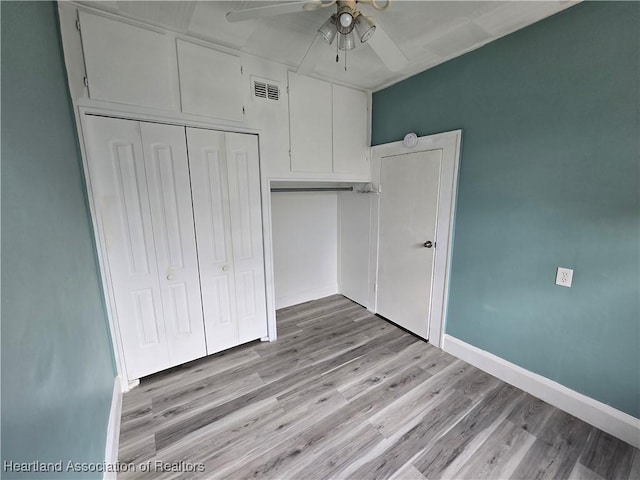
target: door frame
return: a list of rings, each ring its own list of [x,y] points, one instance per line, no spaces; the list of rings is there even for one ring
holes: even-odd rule
[[[420,137],[414,147],[407,147],[400,141],[379,145],[372,147],[372,178],[377,191],[383,191],[385,185],[380,185],[381,163],[383,158],[431,150],[442,150],[442,159],[438,207],[438,221],[435,238],[436,248],[434,255],[434,264],[430,320],[428,331],[428,341],[439,348],[442,348],[448,301],[454,222],[457,194],[459,165],[462,135],[462,129]],[[378,219],[371,227],[371,263],[373,267],[374,277],[370,282],[369,303],[377,313],[377,296],[379,245],[379,217],[380,199],[378,195],[374,203],[375,213],[372,217]]]

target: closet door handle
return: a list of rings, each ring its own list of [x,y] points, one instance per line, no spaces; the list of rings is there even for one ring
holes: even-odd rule
[[[228,271],[228,266],[226,265],[222,267],[222,271],[224,272]]]
[[[170,281],[174,279],[174,275],[172,274],[168,274],[166,277],[166,279]]]

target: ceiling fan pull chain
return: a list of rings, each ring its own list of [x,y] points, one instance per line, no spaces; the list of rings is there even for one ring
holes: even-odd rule
[[[339,61],[339,49],[338,45],[339,43],[337,40],[336,45],[336,63],[340,62]]]

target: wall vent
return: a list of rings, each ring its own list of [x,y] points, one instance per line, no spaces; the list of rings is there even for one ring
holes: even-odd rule
[[[259,99],[267,100],[276,102],[280,100],[280,94],[281,90],[279,85],[275,82],[267,80],[256,78],[252,78],[252,84],[253,96]]]

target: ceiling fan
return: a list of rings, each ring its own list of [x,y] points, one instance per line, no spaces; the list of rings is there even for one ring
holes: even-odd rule
[[[248,20],[299,12],[312,11],[336,5],[336,11],[318,29],[319,38],[331,45],[337,39],[337,50],[345,52],[345,71],[346,69],[346,52],[355,48],[357,38],[363,45],[366,41],[390,71],[399,71],[408,64],[408,60],[385,32],[372,19],[362,14],[357,7],[357,3],[369,5],[379,12],[389,8],[390,0],[380,2],[376,0],[306,0],[304,1],[292,1],[285,3],[251,8],[229,12],[226,17],[229,22],[238,22]],[[314,44],[315,39],[298,69],[298,73],[305,73],[309,66],[309,52]],[[340,60],[336,54],[336,61]]]

